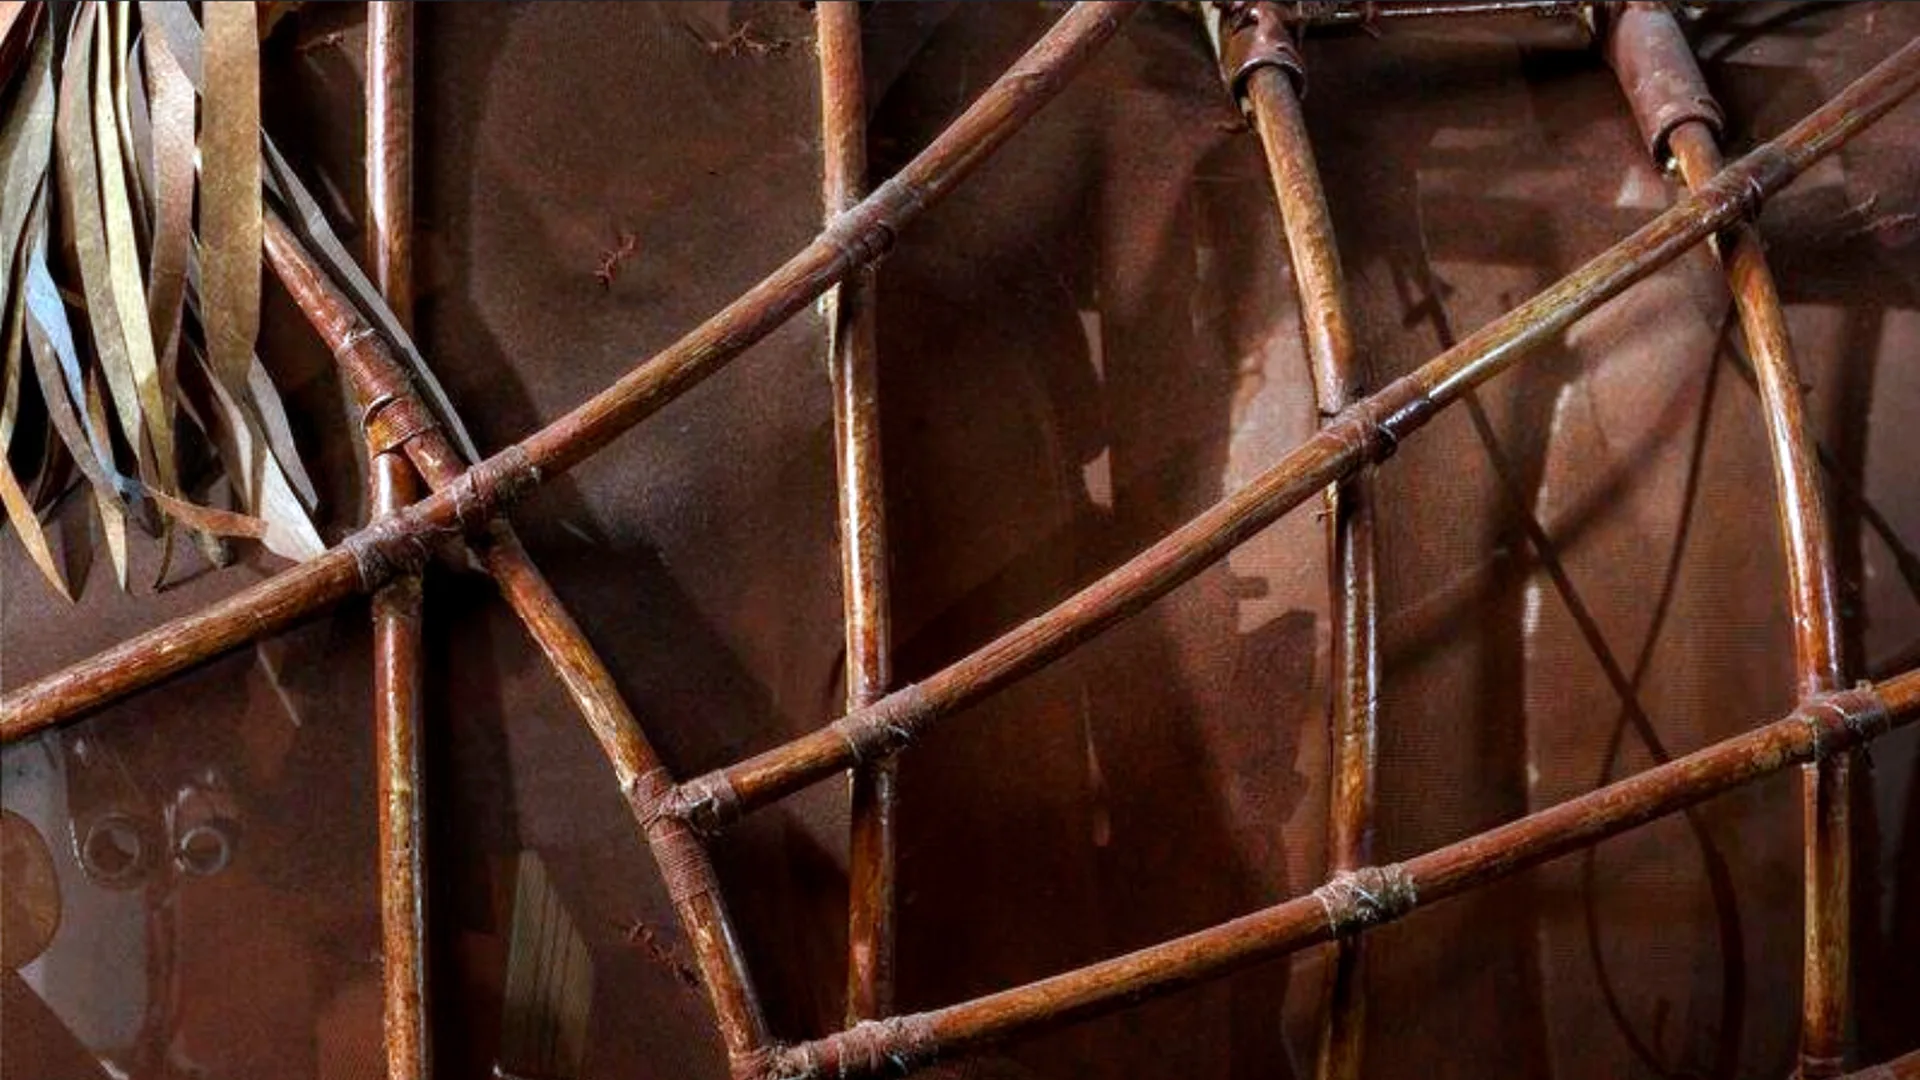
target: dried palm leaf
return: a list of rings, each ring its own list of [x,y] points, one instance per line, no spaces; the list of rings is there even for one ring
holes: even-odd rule
[[[193,166],[197,101],[195,91],[170,51],[151,33],[142,36],[142,49],[146,67],[152,185],[150,189],[154,218],[148,273],[148,302],[162,374],[172,374],[177,361],[185,299],[187,259],[191,250],[195,174]]]
[[[101,209],[107,244],[108,282],[135,381],[143,427],[148,438],[153,467],[150,482],[156,481],[159,494],[171,496],[179,490],[170,398],[163,389],[146,302],[125,159],[122,155],[122,137],[131,147],[130,124],[115,104],[122,95],[112,83],[116,55],[121,53],[126,8],[117,6],[103,9],[109,17],[95,19],[96,35],[93,63],[93,132],[101,190]],[[155,582],[164,578],[171,551],[171,531]]]
[[[212,563],[227,559],[218,537],[253,538],[285,558],[306,559],[324,548],[311,520],[317,495],[296,451],[283,401],[252,347],[259,329],[261,198],[271,197],[343,289],[395,347],[463,452],[479,456],[407,334],[335,234],[315,201],[259,126],[259,25],[252,5],[202,5],[146,0],[134,6],[85,2],[63,8],[0,0],[0,72],[10,89],[0,102],[5,199],[0,215],[0,316],[6,319],[3,434],[10,437],[21,409],[43,408],[58,479],[77,476],[90,487],[117,579],[126,587],[128,517],[164,537],[160,576],[166,575],[174,522],[185,524]],[[212,446],[242,513],[202,506],[185,494],[181,444],[201,437]],[[35,561],[57,590],[65,587],[20,475],[0,476],[0,501]],[[40,394],[21,396],[30,377]]]
[[[32,505],[13,468],[8,452],[12,446],[17,420],[22,379],[22,356],[24,349],[24,304],[17,301],[7,308],[0,364],[0,502],[36,565],[58,593],[71,601],[71,593],[55,559]],[[19,281],[17,272],[9,276]]]
[[[85,3],[78,8],[68,40],[54,128],[60,163],[61,225],[77,256],[91,342],[109,393],[120,432],[134,456],[142,481],[151,481],[153,466],[147,448],[138,385],[111,283],[98,163],[93,143],[91,66],[96,38],[97,6]]]
[[[184,523],[216,565],[227,557],[216,537],[254,538],[279,555],[301,560],[324,550],[310,517],[317,499],[294,446],[285,408],[253,346],[259,327],[261,182],[258,33],[252,5],[207,5],[214,93],[201,93],[202,29],[186,3],[104,4],[90,1],[64,8],[0,0],[0,72],[8,88],[0,100],[0,329],[1,451],[10,440],[22,409],[44,408],[59,477],[71,477],[65,458],[90,487],[120,585],[127,582],[127,517],[163,535],[162,578],[171,552],[172,522]],[[215,450],[244,514],[202,506],[186,496],[179,468],[184,415]],[[42,573],[63,593],[67,591],[22,482],[9,465],[0,482],[0,501]],[[207,262],[207,304],[191,303],[196,243]],[[195,235],[196,157],[207,173]],[[204,350],[190,347],[190,326],[202,316]],[[30,372],[40,395],[21,396]],[[183,349],[193,372],[180,370]]]
[[[90,482],[117,579],[123,590],[127,582],[126,519],[122,504],[137,497],[137,486],[115,472],[104,410],[95,380],[90,380],[81,367],[65,305],[48,268],[45,220],[47,211],[44,197],[37,200],[31,218],[36,224],[27,256],[24,292],[27,337],[38,381],[50,418],[77,466]]]
[[[482,458],[436,377],[432,374],[404,326],[331,227],[318,203],[271,138],[262,132],[265,191],[292,228],[364,316],[392,344],[439,421],[469,461]],[[202,64],[203,32],[185,3],[143,0],[140,6],[149,43],[167,51],[196,93],[206,90]]]
[[[252,346],[258,334],[261,299],[261,254],[262,236],[258,30],[253,4],[214,4],[204,6],[206,87],[201,132],[201,254],[204,303],[201,310],[209,360],[219,384],[237,397],[245,384]]]
[[[314,488],[294,448],[284,405],[252,349],[249,335],[244,367],[234,360],[234,371],[224,371],[218,381],[243,416],[232,419],[235,424],[244,420],[249,430],[244,445],[266,448],[244,462],[227,461],[229,474],[249,489],[273,490],[286,485],[309,510],[317,501]],[[151,68],[163,72],[168,96],[182,99],[168,106],[190,116],[196,94],[204,104],[203,32],[184,3],[141,3]],[[156,167],[170,174],[183,173],[180,183],[191,202],[194,156],[190,142],[174,140],[168,161]],[[309,524],[291,519],[275,523],[268,536],[309,536],[294,557],[307,558],[322,548]],[[255,141],[249,144],[254,157],[255,195],[252,212],[236,211],[242,230],[257,231],[260,216],[258,190],[260,138],[255,103]],[[251,275],[255,312],[251,321],[258,332],[259,246],[255,231]],[[212,168],[203,138],[200,155],[202,171]],[[188,281],[196,276],[192,251],[186,257]],[[207,193],[202,189],[204,227]]]
[[[5,257],[5,271],[0,273],[0,314],[4,314],[4,338],[0,342],[0,502],[39,570],[62,596],[72,599],[31,502],[14,471],[10,457],[22,386],[25,332],[24,269],[26,265],[23,238],[50,159],[50,132],[53,110],[51,42],[43,37],[30,45],[24,79],[16,89],[14,105],[0,124],[0,251]],[[20,20],[17,10],[8,21],[8,30]]]

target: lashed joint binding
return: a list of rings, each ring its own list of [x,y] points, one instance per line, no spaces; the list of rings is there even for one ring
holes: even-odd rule
[[[896,221],[910,220],[924,210],[925,200],[918,186],[897,175],[882,183],[867,199],[834,217],[818,239],[836,249],[854,267],[871,266],[891,251],[897,239]]]
[[[846,1030],[800,1046],[776,1048],[736,1061],[734,1075],[741,1080],[824,1080],[829,1077],[852,1076],[904,1075],[935,1060],[938,1041],[930,1018],[920,1013],[862,1022]]]
[[[1833,753],[1863,744],[1891,729],[1892,715],[1882,698],[1869,682],[1861,682],[1851,689],[1814,695],[1802,702],[1796,713],[1809,730],[1812,759],[1819,760]]]
[[[376,520],[340,544],[354,558],[364,591],[373,591],[394,577],[421,569],[440,540],[477,529],[539,482],[539,473],[525,449],[517,444],[467,470],[446,491],[454,507],[455,523],[451,528],[437,524],[422,502]]]
[[[1414,880],[1400,863],[1379,867],[1365,867],[1352,871],[1340,871],[1311,894],[1325,912],[1329,927],[1337,937],[1386,922],[1405,914],[1417,905],[1417,890]]]
[[[741,811],[738,793],[724,771],[717,770],[680,785],[671,796],[667,812],[687,823],[691,827],[704,833],[714,833],[740,816]]]
[[[1420,426],[1439,407],[1419,381],[1409,374],[1389,384],[1378,393],[1355,402],[1339,413],[1332,422],[1322,427],[1322,434],[1348,444],[1369,461],[1379,463],[1391,457],[1404,437]]]
[[[918,684],[911,684],[893,692],[866,708],[834,722],[830,727],[843,740],[854,763],[858,765],[881,759],[906,746],[916,734],[915,722],[927,713],[924,697]]]

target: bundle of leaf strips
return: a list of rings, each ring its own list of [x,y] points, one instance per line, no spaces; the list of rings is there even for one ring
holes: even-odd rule
[[[0,455],[0,495],[12,525],[43,574],[62,595],[72,595],[35,511],[62,492],[75,471],[88,487],[118,582],[128,585],[127,521],[164,538],[156,582],[166,576],[178,523],[216,566],[229,561],[227,538],[255,539],[280,556],[303,560],[324,548],[311,520],[316,494],[295,450],[283,404],[253,348],[260,316],[262,154],[259,124],[259,43],[252,5],[208,4],[205,35],[185,3],[43,5],[0,2],[0,281],[4,392],[0,407],[0,450],[9,451],[34,409],[44,414],[46,437],[30,489],[14,470],[15,457]],[[220,510],[189,494],[181,463],[194,445],[211,448],[239,509]]]

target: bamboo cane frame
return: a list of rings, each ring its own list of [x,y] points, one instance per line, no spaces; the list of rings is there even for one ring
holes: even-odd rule
[[[1131,12],[1125,4],[1082,3],[907,169],[848,212],[789,263],[685,339],[571,413],[501,454],[466,469],[432,425],[408,436],[403,449],[436,491],[311,562],[0,698],[0,741],[26,737],[298,620],[355,591],[368,591],[417,566],[433,537],[465,530],[586,711],[650,837],[664,822],[698,850],[689,825],[712,827],[841,770],[899,749],[922,727],[1037,669],[1169,591],[1281,514],[1392,450],[1439,410],[1698,241],[1735,224],[1802,171],[1880,117],[1920,84],[1920,43],[1910,43],[1776,139],[1726,167],[1668,211],[1555,285],[1391,386],[1352,405],[1268,472],[1065,603],[919,684],[888,695],[816,733],[687,784],[666,787],[643,739],[618,700],[591,693],[612,683],[497,511],[520,489],[574,465],[733,357],[818,295],[885,250],[895,233],[991,152],[1068,79]],[[794,1048],[728,1040],[737,1073],[756,1076],[867,1075],[1084,1016],[1361,929],[1581,847],[1794,764],[1826,761],[1920,715],[1920,670],[1870,686],[1809,693],[1796,711],[1781,720],[1557,806],[1389,868],[1361,868],[1302,898],[1137,953],[935,1012],[875,1021]],[[347,325],[329,340],[355,381],[379,388],[378,340]],[[268,227],[268,254],[283,277],[296,277],[300,253],[281,223]]]
[[[1839,589],[1815,453],[1806,418],[1801,383],[1791,350],[1785,317],[1756,225],[1743,222],[1721,236],[1720,251],[1755,371],[1779,496],[1777,504],[1794,633],[1796,674],[1801,695],[1819,694],[1844,684],[1838,605]],[[1848,991],[1851,858],[1849,816],[1852,755],[1843,754],[1809,765],[1804,769],[1803,800],[1806,834],[1806,929],[1801,1076],[1808,1079],[1837,1075],[1843,1067],[1843,1043]],[[1722,159],[1713,133],[1698,121],[1688,121],[1670,135],[1674,158],[1688,186],[1697,188]]]
[[[376,593],[373,601],[375,733],[378,791],[384,1042],[389,1080],[422,1080],[432,1074],[426,967],[425,868],[421,753],[419,743],[421,686],[422,596],[420,576],[413,574],[397,578]],[[373,280],[403,325],[412,328],[412,147],[414,12],[409,4],[372,0],[367,10],[367,148],[368,260]],[[419,497],[419,484],[403,454],[369,444],[371,512],[376,517],[394,513]]]
[[[194,615],[179,619],[36,685],[54,692],[35,707],[33,686],[0,701],[0,742],[26,736],[302,618],[354,592],[374,589],[424,556],[430,537],[470,527],[484,561],[593,729],[666,879],[736,1071],[766,1052],[766,1028],[707,856],[691,829],[676,815],[662,812],[671,782],[618,693],[612,677],[503,519],[490,520],[498,492],[475,478],[530,454],[522,445],[468,469],[381,340],[307,256],[285,224],[269,214],[266,226],[266,258],[348,373],[371,431],[376,417],[436,493],[356,535],[385,537],[371,559],[352,539],[325,554]],[[895,231],[946,192],[1052,97],[1132,12],[1131,4],[1099,3],[1077,7],[899,176],[845,215],[778,272],[677,344],[568,416],[563,436],[526,471],[536,478],[549,460],[576,462],[731,359],[846,275],[885,252]]]
[[[1393,865],[1336,877],[1307,895],[1136,952],[934,1011],[861,1024],[847,1031],[778,1051],[766,1075],[787,1080],[864,1077],[907,1072],[942,1055],[969,1051],[1117,1009],[1390,921],[1431,903],[1507,877],[1788,767],[1841,753],[1920,718],[1920,669],[1874,685],[1814,697],[1786,717],[1542,811]]]
[[[881,698],[892,681],[886,533],[878,392],[873,268],[855,272],[823,298],[834,413],[845,632],[846,709],[859,709]],[[892,1011],[895,904],[895,762],[889,759],[850,770],[850,811],[847,1022],[884,1016]],[[828,3],[816,7],[822,117],[823,194],[827,221],[855,206],[866,188],[866,102],[859,5]]]
[[[1756,225],[1742,220],[1718,236],[1715,244],[1750,353],[1777,490],[1776,506],[1787,575],[1797,692],[1806,699],[1844,685],[1837,579],[1830,531],[1823,505],[1816,450],[1808,429],[1801,384],[1779,295]],[[1803,995],[1799,1076],[1808,1080],[1838,1076],[1844,1071],[1844,1041],[1850,962],[1851,859],[1849,838],[1850,754],[1808,763],[1802,787],[1806,853]],[[1607,24],[1607,50],[1657,163],[1667,157],[1690,190],[1700,190],[1724,164],[1719,145],[1720,110],[1671,11],[1659,4],[1631,3],[1616,8]]]
[[[876,758],[910,743],[920,730],[1051,662],[1189,579],[1243,540],[1337,480],[1387,457],[1434,414],[1689,248],[1755,211],[1765,199],[1920,87],[1920,42],[1911,42],[1781,135],[1727,166],[1712,181],[1569,275],[1402,378],[1348,408],[1258,477],[1072,597],[924,680],[900,690],[821,729],[680,786],[680,812],[709,830],[869,758]]]
[[[1364,381],[1356,357],[1339,254],[1300,99],[1306,71],[1277,3],[1230,6],[1221,19],[1223,60],[1229,85],[1250,115],[1264,153],[1294,275],[1310,374],[1320,415],[1331,419],[1359,401]],[[1329,872],[1356,872],[1372,860],[1380,658],[1372,479],[1363,470],[1324,490],[1329,559],[1332,689],[1328,712],[1331,771],[1329,790],[1327,860]],[[1319,1080],[1354,1080],[1361,1075],[1366,1005],[1360,983],[1362,940],[1357,935],[1337,939],[1328,962],[1316,1073]]]

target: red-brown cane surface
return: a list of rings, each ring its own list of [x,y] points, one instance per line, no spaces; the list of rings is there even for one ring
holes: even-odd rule
[[[1817,456],[1808,425],[1801,376],[1793,357],[1785,314],[1757,226],[1740,221],[1718,236],[1718,246],[1755,376],[1774,473],[1792,619],[1796,684],[1803,697],[1832,691],[1844,683],[1838,594],[1831,535],[1821,493]],[[1802,790],[1806,854],[1804,977],[1800,1075],[1811,1080],[1839,1075],[1844,1069],[1851,919],[1850,756],[1842,755],[1808,765]],[[1659,4],[1631,3],[1617,8],[1609,21],[1608,53],[1655,159],[1670,156],[1689,190],[1700,191],[1724,165],[1718,142],[1722,113],[1671,10]]]
[[[1329,724],[1332,770],[1328,816],[1328,871],[1352,871],[1371,862],[1379,689],[1379,618],[1371,479],[1362,471],[1326,490],[1324,511],[1329,531],[1333,641]],[[1287,249],[1299,293],[1301,316],[1318,407],[1323,416],[1333,417],[1359,400],[1365,380],[1358,369],[1339,255],[1295,80],[1274,57],[1242,75],[1246,103],[1263,146],[1287,241]],[[1356,1080],[1361,1074],[1366,1011],[1360,981],[1362,941],[1356,936],[1336,941],[1327,969],[1326,1010],[1316,1071],[1321,1080]],[[1260,4],[1262,18],[1279,23],[1279,5]],[[1235,35],[1250,33],[1251,27],[1234,26]],[[1230,66],[1245,71],[1245,61]]]
[[[373,600],[375,725],[382,930],[383,1025],[388,1080],[424,1080],[432,1074],[428,1021],[425,855],[420,729],[422,592],[418,575],[405,575],[379,589]],[[367,149],[368,263],[372,278],[401,322],[412,329],[412,231],[414,12],[408,4],[374,0],[367,6]],[[411,465],[399,451],[369,446],[371,516],[391,515],[418,498],[420,488]]]
[[[891,682],[891,641],[874,297],[874,273],[871,267],[855,272],[826,295],[829,372],[832,380],[845,631],[845,709],[858,709],[882,697]],[[850,1023],[892,1012],[896,904],[895,765],[891,760],[851,770],[850,813],[847,1016]],[[866,99],[859,4],[829,3],[817,6],[825,208],[828,221],[854,207],[866,190]]]

